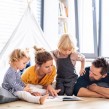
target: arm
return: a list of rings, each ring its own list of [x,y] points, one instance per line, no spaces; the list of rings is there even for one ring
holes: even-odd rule
[[[57,57],[58,51],[56,50],[52,51],[51,50],[51,54],[53,58],[55,61],[56,62],[57,61]]]
[[[85,61],[81,61],[81,68],[79,73],[81,74],[79,75],[83,75],[85,72],[85,68],[84,70],[85,66]]]
[[[101,87],[95,84],[93,84],[89,86],[89,88],[90,90],[102,95],[107,98],[109,98],[109,88]]]
[[[74,52],[73,54],[72,52],[71,59],[74,66],[75,66],[77,61],[80,61],[81,63],[80,73],[79,71],[80,75],[83,75],[85,72],[85,56],[81,54],[78,52]]]
[[[48,90],[46,91],[51,94],[53,96],[57,96],[57,92],[58,94],[57,90],[55,90],[52,86],[52,84],[56,75],[56,70],[55,66],[53,66],[53,70],[51,74],[52,75],[49,75],[46,85],[44,85],[44,88]]]
[[[61,90],[56,90],[51,86],[53,85],[48,85],[43,87],[46,89],[47,89],[47,93],[50,93],[51,96],[57,96],[59,91]]]
[[[79,53],[78,58],[81,62],[80,75],[84,75],[82,74],[85,73],[85,56],[81,54],[80,55]]]
[[[20,79],[20,76],[18,72],[14,73],[16,72],[10,72],[6,75],[5,79],[6,77],[6,80],[10,86],[12,88],[16,91],[21,91],[25,88],[24,87]],[[10,80],[10,78],[11,78],[11,79]]]
[[[102,95],[97,93],[90,90],[86,88],[80,88],[79,92],[78,92],[77,96],[82,97],[96,97],[100,98],[101,97],[105,97]]]

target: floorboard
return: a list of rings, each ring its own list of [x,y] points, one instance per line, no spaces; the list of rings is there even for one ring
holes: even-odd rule
[[[46,102],[42,105],[30,103],[23,101],[18,101],[4,104],[0,104],[0,109],[109,109],[109,99],[99,98],[84,98],[83,96],[82,101],[54,101]]]

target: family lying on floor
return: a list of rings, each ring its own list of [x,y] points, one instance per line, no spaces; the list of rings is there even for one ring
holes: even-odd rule
[[[54,97],[60,95],[58,96],[64,95],[71,96],[73,95],[81,97],[94,97],[109,98],[109,73],[108,75],[109,68],[109,64],[107,60],[105,58],[101,57],[96,58],[92,63],[90,67],[85,68],[85,57],[81,53],[77,52],[76,46],[70,38],[71,36],[68,34],[63,34],[59,41],[58,45],[58,49],[53,51],[49,52],[42,48],[38,48],[34,46],[35,52],[35,65],[31,66],[30,66],[26,69],[24,71],[22,75],[18,71],[24,69],[26,65],[29,61],[30,59],[29,54],[26,50],[18,49],[13,50],[11,54],[10,53],[10,58],[9,62],[10,66],[7,71],[5,75],[3,80],[2,87],[10,92],[15,96],[22,100],[33,103],[43,104],[47,99],[49,95]],[[77,61],[80,61],[81,63],[80,76],[78,77],[75,67]],[[55,78],[56,75],[56,84],[55,89],[52,85],[53,82]],[[54,59],[56,63],[56,68],[53,64],[53,59]]]

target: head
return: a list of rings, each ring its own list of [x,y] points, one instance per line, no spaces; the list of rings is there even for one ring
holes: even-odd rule
[[[99,80],[106,77],[109,70],[109,65],[108,61],[104,58],[102,57],[98,57],[97,59],[93,61],[91,67],[90,68],[90,72],[89,76],[90,80],[93,80],[91,81],[95,80]]]
[[[76,51],[76,47],[73,39],[73,41],[70,39],[74,37],[68,34],[63,34],[60,39],[58,45],[58,49],[60,52],[61,53],[64,55],[68,55],[71,54],[71,53]],[[75,39],[75,41],[76,41],[76,40]]]
[[[45,74],[48,74],[52,72],[53,66],[53,58],[50,53],[46,51],[42,48],[40,48],[34,47],[35,51],[35,62],[38,69],[39,70],[41,70],[39,71]]]
[[[25,68],[26,65],[30,58],[29,57],[28,53],[24,50],[24,51],[20,49],[15,49],[10,55],[10,61],[9,61],[12,66],[17,70],[21,70]]]

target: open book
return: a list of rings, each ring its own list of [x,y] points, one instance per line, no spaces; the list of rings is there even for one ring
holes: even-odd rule
[[[55,97],[49,96],[50,97],[46,100],[49,101],[79,101],[84,100],[80,98],[75,96],[59,96]]]
[[[82,99],[78,97],[72,96],[67,96],[62,98],[64,102],[65,101],[81,101]]]

